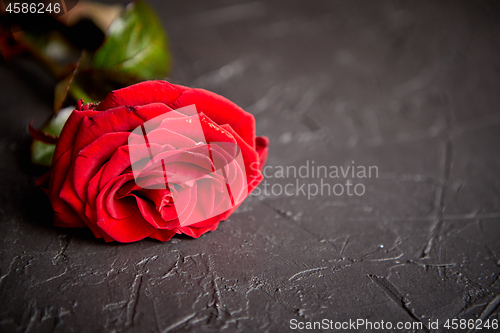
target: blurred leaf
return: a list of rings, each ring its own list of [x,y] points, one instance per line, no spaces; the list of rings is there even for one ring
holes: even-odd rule
[[[47,166],[51,166],[52,161],[55,149],[55,144],[48,144],[38,140],[34,140],[31,147],[31,161],[35,164]],[[59,111],[59,113],[55,116],[45,125],[41,129],[41,131],[47,134],[54,136],[59,136],[66,122],[74,108],[75,107],[69,107]]]
[[[39,165],[47,166],[51,166],[52,161],[55,150],[55,144],[47,144],[40,141],[35,140],[32,144],[31,149],[31,159],[32,163]]]
[[[36,15],[36,21],[32,22],[23,16],[24,21],[18,22],[21,29],[12,36],[12,41],[21,46],[50,71],[59,80],[55,88],[54,109],[56,113],[71,97],[75,100],[84,99],[87,103],[102,100],[110,90],[118,89],[131,84],[150,79],[165,78],[168,74],[170,67],[170,57],[167,44],[167,37],[155,12],[144,0],[137,0],[124,9],[120,6],[113,6],[90,2],[82,2],[71,11],[56,18],[46,15]],[[107,29],[105,39],[103,30]],[[4,39],[0,38],[1,45]]]
[[[77,48],[66,41],[62,35],[58,31],[53,31],[43,34],[30,31],[21,31],[14,33],[14,35],[18,43],[26,48],[34,58],[41,62],[56,78],[64,77],[73,71],[75,61],[77,61],[81,51]]]
[[[75,101],[77,101],[81,99],[85,101],[87,103],[95,103],[99,102],[97,100],[90,97],[86,92],[76,81],[72,81],[69,86],[69,92],[72,97]]]
[[[57,83],[54,94],[54,112],[57,114],[62,107],[64,103],[67,98],[68,94],[76,101],[82,99],[87,103],[96,101],[87,94],[77,81],[77,76],[79,72],[80,68],[80,64],[85,61],[87,57],[87,54],[84,50],[78,62],[76,63],[74,71],[64,79]]]
[[[138,81],[165,77],[168,73],[170,66],[170,58],[167,45],[166,35],[160,22],[153,9],[142,0],[138,0],[127,7],[124,13],[113,21],[108,30],[104,43],[95,53],[90,64],[91,68],[104,71],[109,77],[119,82]]]

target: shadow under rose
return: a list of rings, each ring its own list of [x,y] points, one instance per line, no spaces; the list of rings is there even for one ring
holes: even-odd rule
[[[15,191],[11,191],[11,195],[6,198],[4,209],[4,219],[16,219],[30,225],[28,229],[30,234],[41,234],[51,233],[55,237],[66,235],[92,241],[96,241],[90,230],[84,228],[80,229],[58,228],[53,225],[54,213],[49,199],[43,191],[43,190],[37,187],[36,180],[45,173],[49,171],[48,167],[41,166],[31,163],[30,156],[31,137],[27,134],[18,140],[14,140],[15,144],[11,151],[14,155],[8,168],[11,169],[10,176],[14,182],[17,182]]]

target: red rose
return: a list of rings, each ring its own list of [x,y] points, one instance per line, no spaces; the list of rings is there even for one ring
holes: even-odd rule
[[[192,89],[162,81],[147,81],[111,92],[100,104],[79,104],[67,121],[57,142],[51,170],[38,181],[49,197],[55,212],[54,224],[63,227],[89,227],[96,237],[109,241],[132,242],[148,237],[167,242],[176,233],[197,237],[208,231],[215,230],[221,220],[226,219],[259,183],[263,179],[261,172],[267,156],[268,138],[255,136],[255,121],[253,116],[225,98],[202,89]]]

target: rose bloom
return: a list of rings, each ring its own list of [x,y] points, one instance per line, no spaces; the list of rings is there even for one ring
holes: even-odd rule
[[[148,237],[167,242],[174,234],[185,234],[195,238],[205,233],[216,229],[220,221],[226,219],[263,179],[261,171],[267,157],[268,141],[266,137],[255,137],[255,117],[223,97],[202,89],[193,89],[163,81],[147,81],[111,92],[101,103],[84,105],[81,101],[68,119],[58,139],[50,171],[36,182],[48,195],[55,213],[54,224],[61,227],[89,227],[96,237],[109,241],[132,242]],[[186,114],[180,111],[191,105],[195,106],[197,114]],[[200,131],[196,131],[193,124],[197,124]]]

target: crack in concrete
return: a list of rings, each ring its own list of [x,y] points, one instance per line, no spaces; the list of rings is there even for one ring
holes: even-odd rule
[[[379,276],[371,274],[366,275],[383,291],[386,296],[387,296],[399,306],[400,306],[409,317],[415,321],[422,323],[425,332],[430,332],[427,328],[422,322],[415,314],[413,310],[408,307],[409,302],[404,295],[403,297],[394,285],[393,285],[384,277]]]
[[[443,219],[445,204],[445,198],[452,166],[452,155],[453,151],[452,140],[450,132],[451,122],[450,110],[446,114],[446,133],[445,150],[443,158],[443,172],[442,183],[437,193],[437,211],[436,222],[431,231],[431,236],[423,250],[420,256],[420,259],[428,258],[435,242],[439,242],[441,235],[443,223]],[[444,267],[441,276],[445,276]],[[440,254],[439,259],[441,260]]]
[[[65,254],[65,252],[68,247],[71,240],[71,236],[69,235],[61,235],[59,236],[59,240],[61,247],[61,248],[52,259],[52,264],[55,265],[59,264],[62,261],[64,261],[68,258]],[[65,239],[65,241],[62,240]]]
[[[328,268],[328,266],[324,266],[326,267],[321,267],[308,269],[298,272],[291,276],[288,280],[289,281],[291,281],[301,275],[309,273],[317,272]],[[301,279],[301,277],[297,278],[300,279]]]
[[[139,274],[135,276],[135,277],[131,287],[131,291],[129,299],[126,306],[126,318],[125,327],[131,327],[134,321],[135,313],[136,313],[137,301],[138,301],[140,288],[142,284],[143,274]]]

